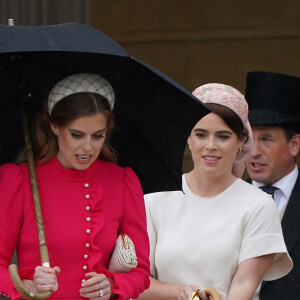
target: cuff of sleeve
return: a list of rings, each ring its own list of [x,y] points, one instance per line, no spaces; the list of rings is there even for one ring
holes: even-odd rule
[[[293,266],[292,260],[289,256],[283,239],[281,235],[277,234],[270,234],[266,235],[263,235],[254,239],[250,239],[244,242],[241,248],[239,260],[238,264],[245,260],[260,256],[271,254],[276,254],[271,265],[268,269],[263,279],[264,280],[274,280],[282,277],[289,273]]]
[[[104,274],[105,276],[113,281],[112,290],[112,294],[111,299],[124,299],[119,297],[119,289],[120,291],[118,284],[115,282],[114,277],[115,279],[114,273],[111,272],[104,268],[100,268],[96,270],[96,273],[100,274]]]
[[[0,300],[3,299],[9,299],[13,300],[20,299],[22,295],[19,293],[13,285],[13,283],[6,288],[8,289],[5,294],[3,291],[0,291]],[[34,274],[36,272],[32,269],[21,269],[17,271],[21,280],[24,279],[33,280]]]
[[[24,279],[33,280],[34,276],[35,270],[29,269],[21,269],[19,270],[18,271],[19,275],[21,279]]]

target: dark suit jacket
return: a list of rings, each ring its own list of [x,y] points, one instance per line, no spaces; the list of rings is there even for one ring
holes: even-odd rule
[[[289,274],[284,277],[274,281],[269,281],[263,282],[260,293],[260,300],[300,300],[300,175],[299,175],[296,182],[283,217],[282,224],[283,233],[288,251],[293,261],[294,265],[293,270]]]

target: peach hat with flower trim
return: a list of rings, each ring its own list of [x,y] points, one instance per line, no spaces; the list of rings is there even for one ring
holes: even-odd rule
[[[237,114],[243,123],[248,138],[241,149],[242,151],[237,154],[234,164],[233,172],[235,176],[241,177],[245,168],[244,164],[249,155],[251,150],[253,146],[253,135],[251,127],[248,118],[248,105],[246,101],[244,96],[236,89],[228,85],[217,83],[210,83],[201,86],[195,89],[193,93],[198,99],[204,103],[213,103],[223,105],[230,109]]]

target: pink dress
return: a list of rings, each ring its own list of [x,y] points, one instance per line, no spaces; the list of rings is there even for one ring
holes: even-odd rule
[[[58,277],[59,290],[53,293],[51,298],[80,299],[79,290],[86,273],[93,271],[106,274],[114,279],[113,292],[119,295],[119,299],[135,298],[149,286],[149,243],[146,228],[146,218],[142,191],[138,178],[130,168],[122,168],[113,163],[96,160],[87,170],[81,171],[64,169],[57,160],[55,156],[50,162],[36,167],[45,229],[45,235],[48,248],[51,266],[59,266],[62,270]],[[10,279],[8,269],[15,247],[17,248],[18,256],[19,273],[21,278],[32,278],[36,266],[41,265],[39,251],[37,228],[27,165],[6,164],[0,167],[0,293],[5,293],[15,300],[21,296],[14,287]],[[127,274],[121,273],[112,274],[107,269],[112,251],[119,232],[126,233],[133,241],[135,245],[138,259],[138,266]]]

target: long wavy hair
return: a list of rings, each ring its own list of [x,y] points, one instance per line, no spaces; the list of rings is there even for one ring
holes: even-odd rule
[[[44,164],[57,154],[58,150],[58,142],[57,137],[53,132],[51,128],[51,123],[56,125],[59,127],[63,127],[67,125],[71,122],[81,117],[91,116],[100,113],[104,114],[107,119],[107,128],[106,137],[99,156],[103,160],[115,162],[117,161],[117,156],[116,152],[109,143],[109,139],[114,128],[114,118],[109,104],[106,98],[98,94],[88,93],[78,93],[67,96],[55,104],[51,113],[49,115],[47,103],[45,103],[43,111],[39,114],[37,116],[34,124],[32,137],[33,141],[33,148],[35,157],[38,161],[38,164]],[[26,152],[25,149],[19,156],[16,163],[22,163],[27,161]]]

